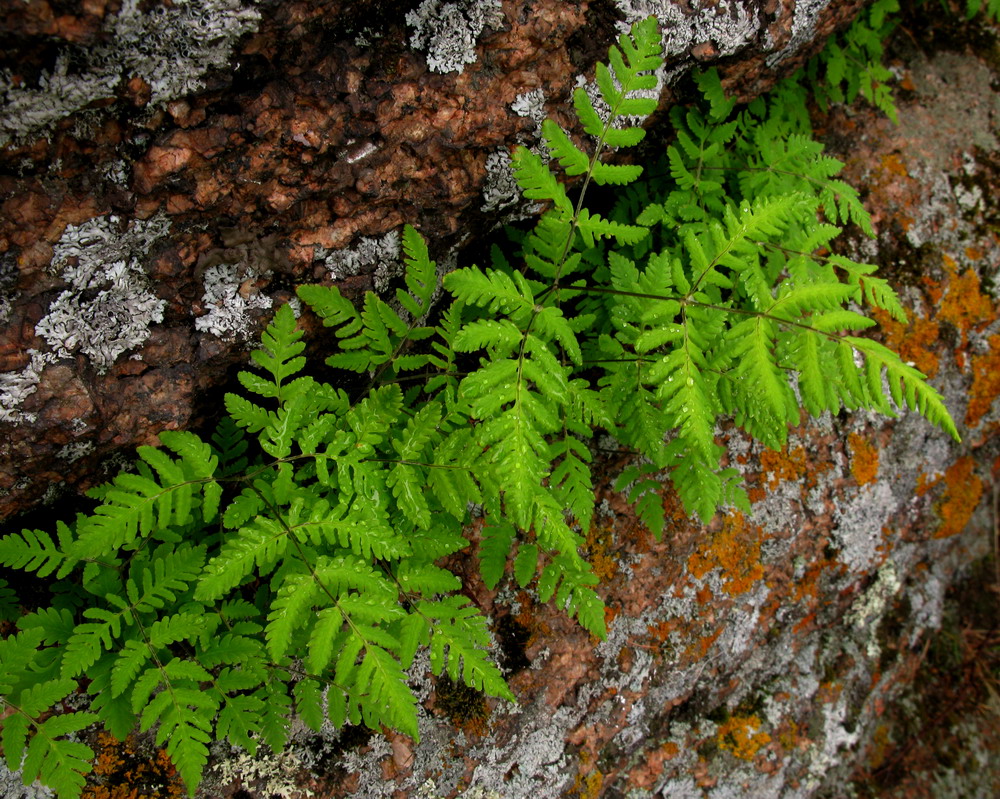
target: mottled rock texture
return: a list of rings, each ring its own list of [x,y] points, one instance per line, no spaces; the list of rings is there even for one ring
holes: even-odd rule
[[[587,540],[610,609],[608,641],[593,641],[556,608],[538,604],[507,577],[493,594],[469,577],[471,593],[493,616],[498,652],[520,704],[499,704],[413,669],[424,700],[420,742],[352,729],[320,737],[302,732],[280,758],[242,758],[220,748],[201,791],[205,797],[630,797],[737,799],[852,796],[855,769],[875,765],[897,738],[889,719],[905,711],[909,686],[944,612],[946,591],[971,563],[989,553],[997,522],[990,503],[1000,472],[1000,309],[998,305],[1000,120],[992,34],[958,35],[914,19],[893,45],[901,88],[898,127],[860,105],[816,118],[834,153],[848,162],[848,179],[865,189],[879,238],[856,244],[859,258],[879,262],[914,313],[908,327],[883,319],[885,339],[936,380],[965,438],[960,446],[910,413],[894,421],[857,413],[813,420],[794,431],[783,453],[762,450],[733,429],[721,433],[751,488],[752,514],[729,513],[706,528],[688,521],[666,487],[662,497],[671,522],[662,542],[653,541],[621,498],[606,488],[624,464],[607,460],[602,510]],[[24,417],[3,431],[7,509],[18,508],[50,482],[97,480],[92,459],[205,417],[212,394],[268,310],[262,298],[279,297],[296,282],[337,275],[359,289],[377,280],[399,223],[412,221],[444,249],[495,218],[483,211],[489,154],[535,137],[530,97],[513,110],[516,98],[542,88],[548,113],[563,114],[568,88],[603,52],[624,10],[660,9],[703,22],[677,30],[671,70],[718,57],[733,90],[751,96],[796,64],[814,36],[853,14],[856,3],[642,3],[503,3],[500,28],[482,28],[476,59],[459,73],[430,71],[397,7],[382,3],[290,2],[258,6],[257,28],[235,44],[230,69],[210,73],[202,90],[151,109],[142,85],[123,80],[113,96],[3,150],[0,283],[10,302],[0,355],[11,392],[37,382],[12,413]],[[132,241],[119,270],[88,291],[110,291],[140,262],[146,275],[138,288],[164,300],[163,321],[103,373],[84,355],[57,359],[37,326],[72,280],[50,270],[58,254],[76,248],[77,267],[110,239]],[[56,4],[2,2],[4,20],[29,82],[52,64],[25,56],[42,37],[55,50],[97,40],[118,4],[91,2],[85,14],[61,16]],[[971,748],[974,765],[930,775],[899,795],[990,796],[1000,793],[996,756]],[[245,328],[195,323],[227,305],[250,320]],[[107,744],[100,765],[105,774],[144,746]],[[170,770],[154,757],[147,766],[171,795]],[[732,35],[704,36],[711,13]],[[147,244],[156,218],[169,220],[169,230]]]
[[[354,289],[386,285],[398,261],[400,227],[406,221],[421,229],[439,255],[480,236],[521,205],[510,178],[509,151],[516,143],[536,144],[540,119],[550,113],[568,124],[569,94],[629,22],[655,12],[664,23],[665,66],[661,109],[671,104],[671,86],[694,64],[720,63],[733,92],[752,97],[802,62],[827,33],[851,20],[862,0],[716,0],[712,2],[513,0],[483,2],[424,0],[85,0],[0,0],[0,458],[0,514],[10,514],[67,488],[79,490],[105,476],[98,463],[154,439],[159,430],[201,425],[217,409],[219,393],[274,307],[296,283],[335,279]]]

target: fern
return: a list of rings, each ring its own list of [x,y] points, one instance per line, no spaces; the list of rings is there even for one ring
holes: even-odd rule
[[[455,269],[441,280],[424,241],[411,226],[402,233],[405,271],[393,305],[369,292],[358,308],[331,286],[299,286],[298,295],[332,332],[338,346],[326,365],[355,373],[351,391],[316,378],[291,306],[279,307],[225,405],[227,415],[207,441],[190,432],[165,432],[160,447],[140,447],[137,468],[92,492],[94,509],[55,531],[25,530],[0,538],[0,564],[64,582],[58,603],[23,615],[7,585],[0,585],[0,601],[18,629],[0,642],[0,693],[7,709],[1,736],[7,763],[69,797],[79,796],[94,753],[68,737],[97,722],[121,739],[134,729],[153,730],[193,795],[215,739],[255,752],[262,742],[276,752],[286,744],[294,715],[312,728],[350,723],[420,735],[418,703],[407,681],[419,649],[427,648],[431,670],[505,702],[515,700],[492,656],[488,617],[463,595],[462,572],[446,569],[477,527],[480,577],[493,590],[510,571],[519,585],[560,606],[596,638],[605,637],[605,606],[583,548],[595,514],[591,441],[608,432],[636,456],[615,483],[656,536],[665,528],[661,483],[668,474],[687,510],[707,521],[724,505],[748,506],[736,470],[724,467],[716,427],[730,419],[768,446],[780,447],[801,415],[867,407],[892,415],[908,406],[958,437],[943,400],[918,371],[876,341],[855,334],[874,324],[858,311],[863,304],[905,319],[900,301],[874,268],[831,253],[845,224],[870,232],[870,220],[855,191],[837,178],[842,166],[811,138],[801,81],[785,83],[772,98],[737,108],[712,70],[695,77],[705,101],[670,111],[677,138],[660,164],[608,164],[605,152],[638,145],[645,131],[633,123],[654,110],[661,35],[652,17],[621,37],[595,75],[601,110],[582,87],[573,94],[576,127],[542,126],[550,161],[522,147],[513,156],[515,176],[525,196],[547,207],[513,254],[494,248],[489,266]],[[614,187],[618,200],[599,214],[585,203],[590,184]],[[845,74],[848,89],[878,100],[878,73]],[[51,713],[69,695],[84,690],[92,698],[89,712]],[[877,28],[892,0],[881,0],[865,19]],[[441,289],[451,297],[442,309],[431,306]],[[877,53],[864,33],[852,45]],[[842,47],[825,57],[835,66],[847,51]]]

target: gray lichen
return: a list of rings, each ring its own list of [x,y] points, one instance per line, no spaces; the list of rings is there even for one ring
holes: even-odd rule
[[[49,799],[55,796],[54,792],[37,781],[29,785],[24,785],[21,771],[11,771],[3,760],[0,760],[0,795],[6,799]]]
[[[34,422],[35,414],[21,411],[20,407],[26,398],[36,391],[44,367],[56,359],[51,353],[42,353],[35,350],[28,350],[27,353],[31,360],[23,369],[0,374],[0,422],[15,424]]]
[[[148,338],[150,324],[162,321],[166,303],[152,293],[143,263],[153,244],[167,233],[170,221],[159,215],[148,220],[133,220],[124,232],[120,231],[120,219],[114,216],[98,217],[77,226],[68,226],[54,248],[53,269],[60,272],[69,285],[50,305],[47,313],[36,326],[36,333],[44,338],[54,354],[59,357],[69,357],[79,352],[87,356],[99,372],[106,372],[121,354],[141,346]]]
[[[486,26],[496,28],[503,24],[504,18],[500,0],[456,0],[452,3],[441,0],[423,0],[419,7],[407,13],[405,19],[407,24],[412,30],[410,41],[412,47],[425,52],[429,69],[438,73],[463,72],[465,65],[476,62],[476,43]]]
[[[498,150],[487,156],[486,165],[487,175],[485,184],[483,188],[483,203],[480,209],[486,212],[495,212],[503,210],[517,203],[521,196],[520,190],[513,173],[511,156],[504,150]]]
[[[0,256],[0,325],[6,324],[12,311],[18,277],[18,269],[12,253],[8,252]]]
[[[511,110],[522,117],[531,119],[535,122],[537,136],[541,136],[542,125],[547,115],[545,108],[546,96],[544,90],[539,88],[520,94],[511,105]]]
[[[694,44],[711,43],[721,56],[730,56],[754,40],[760,27],[756,14],[744,3],[733,0],[720,0],[710,3],[705,3],[695,12],[685,12],[681,5],[668,0],[616,0],[616,4],[625,17],[618,25],[622,33],[626,32],[633,23],[654,14],[660,22],[666,58],[685,54]]]
[[[195,320],[196,330],[210,333],[224,340],[232,341],[238,339],[248,342],[254,331],[250,311],[256,309],[268,309],[274,304],[271,298],[254,290],[242,291],[244,285],[257,279],[270,277],[270,271],[259,271],[251,264],[225,263],[209,267],[204,273],[204,292],[203,301],[209,312]]]
[[[354,247],[332,251],[317,247],[316,257],[325,263],[332,280],[336,281],[365,272],[374,272],[376,276],[376,283],[386,282],[401,269],[401,236],[399,231],[392,231],[380,237],[362,237]]]
[[[95,101],[114,98],[118,87],[135,77],[141,78],[150,88],[150,105],[157,105],[201,88],[208,71],[225,67],[236,43],[241,36],[256,29],[261,14],[250,3],[239,0],[174,0],[168,5],[156,4],[151,10],[144,10],[140,0],[123,0],[121,11],[107,19],[101,43],[92,47],[59,54],[51,71],[43,74],[34,86],[23,83],[8,69],[0,71],[0,146],[17,139],[44,131],[59,120],[85,108]]]
[[[793,13],[791,36],[786,46],[781,50],[768,57],[768,66],[772,67],[784,60],[804,45],[809,43],[814,37],[817,23],[821,12],[830,4],[830,0],[796,0]],[[766,39],[769,49],[774,49],[774,42],[769,30]]]
[[[199,259],[196,272],[202,275],[204,287],[203,303],[208,312],[194,321],[196,329],[229,341],[240,340],[247,342],[255,336],[257,329],[253,311],[266,310],[273,306],[272,298],[262,293],[261,289],[271,277],[274,271],[287,271],[289,266],[286,254],[277,235],[259,236],[253,231],[233,228],[219,231],[223,246],[214,248],[202,254]],[[301,310],[301,305],[295,305],[296,317]]]

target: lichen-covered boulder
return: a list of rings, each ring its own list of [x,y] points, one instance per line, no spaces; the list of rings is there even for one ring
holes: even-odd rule
[[[617,33],[650,13],[660,18],[667,61],[661,75],[661,106],[670,105],[670,87],[694,65],[721,62],[732,91],[749,98],[801,63],[830,30],[851,20],[862,0],[676,2],[672,0],[595,0],[591,2],[470,0],[200,0],[88,2],[73,7],[51,0],[0,0],[0,368],[0,515],[106,478],[103,460],[153,440],[160,430],[201,425],[214,414],[220,390],[275,305],[298,283],[332,279],[350,288],[385,287],[399,265],[399,232],[406,221],[418,227],[447,264],[457,247],[511,216],[526,213],[510,174],[510,150],[516,143],[535,144],[543,116],[566,117],[572,88],[587,79]]]
[[[892,421],[861,413],[822,418],[796,428],[783,452],[765,451],[734,429],[719,431],[732,463],[750,484],[751,513],[728,512],[706,527],[689,521],[668,489],[661,496],[670,524],[661,542],[650,537],[622,497],[608,488],[625,463],[605,460],[601,509],[586,542],[609,608],[607,641],[594,641],[558,608],[540,604],[507,576],[494,593],[469,576],[469,593],[492,614],[496,651],[519,702],[508,706],[429,675],[419,660],[411,673],[422,698],[419,741],[352,728],[315,735],[302,728],[283,755],[250,757],[217,745],[200,792],[207,797],[671,797],[850,797],[855,770],[881,761],[895,734],[888,719],[906,708],[910,683],[942,618],[948,588],[991,549],[1000,458],[1000,317],[996,191],[1000,104],[992,55],[935,27],[909,23],[896,48],[901,102],[898,127],[861,105],[824,116],[824,133],[875,215],[878,239],[857,243],[859,260],[878,262],[912,312],[909,325],[881,318],[885,340],[933,379],[962,430],[958,445],[911,413]],[[6,313],[0,348],[6,421],[0,453],[7,511],[23,507],[49,484],[98,480],[95,458],[209,416],[215,393],[275,300],[303,280],[340,280],[348,289],[388,283],[402,220],[415,222],[449,248],[471,229],[520,210],[504,172],[506,145],[532,139],[541,112],[558,114],[577,70],[586,75],[620,21],[655,10],[671,21],[672,71],[700,60],[725,59],[728,85],[749,97],[795,63],[814,36],[855,10],[850,3],[535,2],[265,3],[186,3],[174,0],[160,16],[232,11],[239,33],[207,40],[227,49],[228,71],[210,71],[180,99],[160,96],[156,70],[140,66],[62,118],[33,111],[39,127],[25,137],[2,115],[5,166],[23,164],[23,176],[2,178],[0,312]],[[59,16],[47,2],[0,2],[2,25],[19,32],[26,54],[41,38],[101,52],[118,21],[111,4],[89,3],[79,16]],[[180,794],[168,763],[142,738],[120,744],[103,738],[93,780],[107,787],[138,780]],[[1000,792],[996,754],[976,743],[974,767],[947,766],[898,795],[992,796]],[[55,65],[26,59],[18,87],[64,85]],[[23,796],[9,775],[0,773],[6,796]],[[433,35],[435,19],[448,20],[450,37]],[[117,15],[148,13],[126,0]]]

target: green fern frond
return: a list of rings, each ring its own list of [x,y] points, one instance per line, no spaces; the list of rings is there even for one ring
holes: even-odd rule
[[[20,534],[13,533],[0,538],[0,561],[4,566],[36,572],[39,577],[46,577],[54,573],[58,580],[68,575],[79,561],[68,552],[73,546],[73,534],[69,527],[62,521],[57,521],[58,543],[53,541],[45,531],[24,529]]]
[[[405,266],[404,278],[408,292],[398,289],[396,293],[397,300],[416,320],[426,315],[430,309],[432,298],[437,287],[436,263],[430,259],[426,242],[412,226],[405,224],[402,238]]]
[[[419,741],[416,700],[406,683],[407,677],[400,664],[390,653],[381,647],[370,643],[365,646],[363,658],[356,671],[349,712],[349,717],[364,722],[370,729],[377,729],[384,724],[400,731]]]
[[[86,782],[84,775],[91,771],[94,752],[82,742],[65,740],[63,736],[77,733],[99,720],[95,713],[72,712],[50,717],[36,726],[20,766],[24,784],[28,785],[38,779],[55,790],[60,799],[79,796]],[[8,743],[6,734],[3,743],[6,752]]]
[[[542,126],[542,133],[552,157],[558,160],[567,175],[573,176],[586,173],[590,168],[590,158],[570,140],[568,136],[560,126],[550,119],[545,119]]]
[[[474,267],[458,269],[445,276],[444,283],[447,289],[458,299],[470,305],[485,307],[494,313],[500,311],[512,317],[512,321],[518,322],[518,312],[530,312],[534,306],[534,297],[532,293],[524,294],[512,276],[500,271],[488,268],[484,271]]]
[[[503,576],[511,549],[516,538],[516,529],[509,523],[504,522],[499,524],[487,524],[482,529],[482,536],[478,551],[480,570],[484,582],[490,590],[494,590]]]
[[[487,652],[490,639],[485,617],[462,596],[450,596],[435,602],[422,602],[418,604],[418,611],[437,622],[431,626],[430,655],[432,673],[439,676],[444,670],[455,683],[460,680],[469,686],[493,696],[511,701],[515,699],[497,667],[488,659]]]
[[[573,214],[572,204],[566,193],[565,189],[543,162],[539,156],[525,147],[517,147],[512,158],[513,173],[526,198],[530,199],[550,201],[559,211],[568,216]]]
[[[696,72],[694,78],[696,84],[709,105],[711,120],[720,122],[728,119],[735,105],[735,100],[726,97],[717,69],[713,67],[708,70]]]
[[[225,691],[221,696],[222,703],[215,724],[215,739],[227,739],[234,746],[241,747],[252,755],[256,754],[259,742],[258,738],[264,734],[260,720],[265,703],[255,695],[238,694],[232,695],[227,691],[234,690],[224,683],[225,675],[220,675],[217,684],[222,683]]]
[[[290,306],[286,304],[280,307],[262,335],[262,348],[252,351],[251,358],[258,366],[271,374],[274,384],[274,394],[265,394],[281,400],[284,396],[282,387],[285,380],[301,370],[305,364],[305,358],[300,355],[306,345],[301,341],[302,333],[296,326],[295,316]]]
[[[878,342],[868,339],[846,336],[844,340],[864,355],[868,368],[868,387],[878,406],[886,402],[881,383],[881,374],[884,369],[893,402],[899,407],[907,406],[917,411],[930,422],[939,426],[958,442],[961,438],[939,392],[926,382],[926,376],[918,370],[903,362],[899,355]]]

